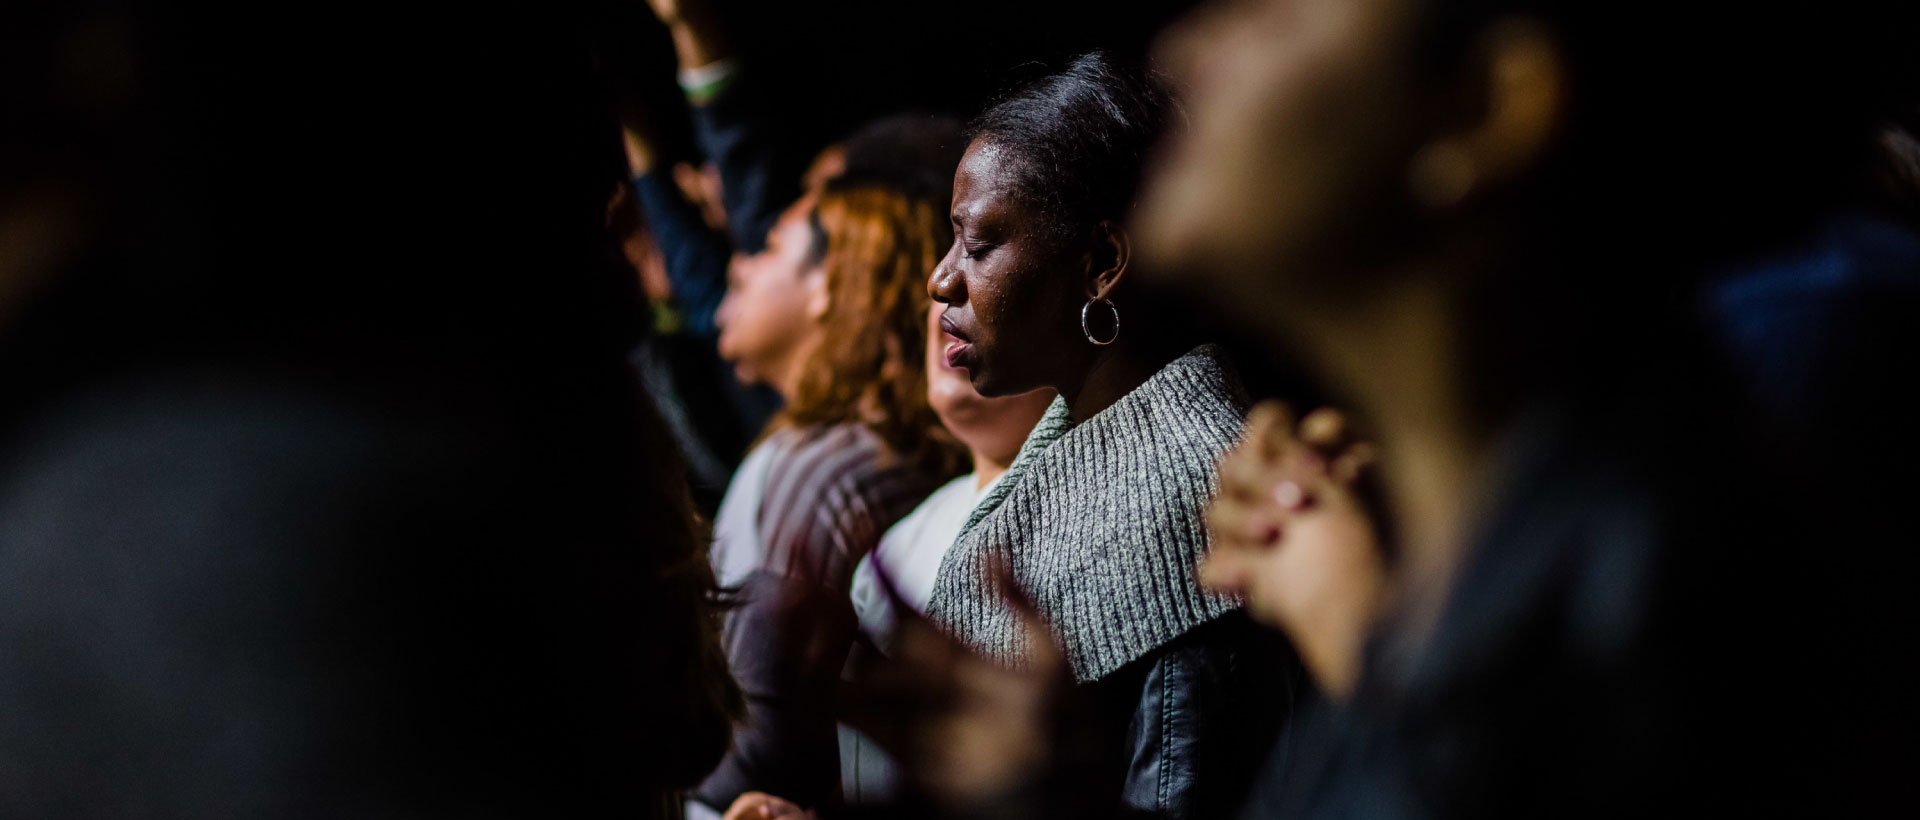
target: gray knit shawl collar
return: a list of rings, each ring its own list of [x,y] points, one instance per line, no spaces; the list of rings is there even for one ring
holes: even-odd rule
[[[987,582],[996,565],[1007,565],[1063,644],[1074,675],[1081,683],[1100,679],[1193,628],[1239,606],[1232,600],[1200,591],[1193,569],[1208,543],[1201,511],[1216,489],[1216,462],[1240,438],[1247,400],[1239,379],[1217,347],[1207,344],[1175,360],[1111,406],[1077,426],[1070,423],[1064,399],[1056,399],[1023,446],[1007,473],[979,503],[940,566],[928,615],[966,643],[1003,664],[1021,665],[1031,652],[1011,613]]]

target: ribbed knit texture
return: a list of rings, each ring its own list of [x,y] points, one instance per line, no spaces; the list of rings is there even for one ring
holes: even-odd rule
[[[1003,664],[1023,665],[1031,654],[1011,612],[987,581],[997,563],[1007,565],[1062,642],[1077,681],[1096,681],[1187,631],[1239,606],[1236,601],[1200,591],[1193,567],[1208,546],[1202,511],[1217,488],[1216,465],[1222,454],[1240,439],[1247,400],[1242,385],[1218,348],[1209,344],[1175,360],[1116,403],[1077,426],[1069,421],[1065,401],[1057,398],[1031,434],[1005,476],[979,504],[942,562],[927,614],[966,643]]]

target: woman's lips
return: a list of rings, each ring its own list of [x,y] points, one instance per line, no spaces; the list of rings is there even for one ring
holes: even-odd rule
[[[967,336],[947,312],[942,312],[938,323],[941,331],[954,339],[964,342],[969,341]]]
[[[971,344],[949,336],[949,342],[945,349],[945,362],[947,367],[951,369],[964,369],[963,358],[971,349]]]
[[[966,335],[948,315],[943,312],[939,321],[940,330],[947,338],[948,343],[945,349],[945,362],[948,368],[957,369],[965,367],[963,361],[971,351],[972,344],[967,340]]]

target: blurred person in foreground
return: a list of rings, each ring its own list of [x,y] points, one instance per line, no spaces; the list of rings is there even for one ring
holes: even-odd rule
[[[461,11],[458,38],[445,37],[448,18],[402,4],[334,4],[290,14],[196,2],[157,11],[89,3],[19,8],[23,38],[0,82],[11,109],[0,187],[27,195],[26,211],[0,211],[0,282],[19,284],[0,313],[0,667],[0,814],[9,817],[673,817],[680,797],[723,753],[737,699],[720,654],[712,577],[689,513],[683,474],[627,367],[632,276],[613,267],[600,220],[619,172],[613,122],[577,44],[578,9],[523,5]],[[209,22],[243,12],[258,36],[236,38]]]
[[[1375,432],[1384,510],[1396,533],[1388,551],[1349,514],[1330,519],[1316,505],[1342,506],[1352,467],[1270,473],[1273,506],[1304,513],[1221,542],[1208,574],[1291,630],[1328,630],[1340,704],[1320,748],[1279,747],[1246,816],[1615,816],[1656,806],[1671,813],[1806,814],[1869,805],[1879,787],[1847,764],[1870,735],[1836,706],[1865,680],[1824,649],[1834,635],[1887,625],[1832,613],[1844,590],[1795,559],[1827,511],[1795,506],[1791,488],[1760,482],[1792,457],[1752,446],[1738,385],[1687,306],[1710,274],[1814,227],[1848,197],[1869,156],[1878,79],[1864,58],[1881,54],[1861,8],[1841,3],[1806,16],[1711,4],[1687,7],[1655,24],[1606,4],[1367,2],[1336,4],[1252,3],[1212,7],[1167,41],[1166,56],[1194,86],[1194,125],[1169,151],[1142,217],[1144,253],[1159,271],[1177,271],[1224,313],[1307,355],[1330,387]],[[1324,570],[1340,600],[1298,585],[1306,566]],[[1798,45],[1789,58],[1759,43]]]
[[[847,180],[827,185],[817,201],[804,198],[781,215],[762,252],[736,263],[720,312],[720,348],[744,380],[769,382],[787,402],[736,474],[716,519],[712,559],[722,585],[738,589],[739,606],[726,616],[727,655],[747,697],[748,713],[724,762],[696,792],[689,813],[719,813],[750,791],[778,795],[808,809],[838,803],[839,772],[834,711],[841,671],[857,632],[848,592],[855,566],[891,527],[959,469],[961,453],[926,402],[924,275],[952,240],[936,204],[878,183]]]

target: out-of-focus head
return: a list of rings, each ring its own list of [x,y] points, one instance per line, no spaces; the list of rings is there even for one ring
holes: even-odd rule
[[[1284,280],[1311,276],[1313,259],[1348,253],[1364,226],[1379,229],[1375,204],[1400,190],[1418,111],[1408,42],[1413,35],[1416,0],[1365,0],[1303,3],[1255,0],[1208,8],[1162,44],[1168,62],[1191,87],[1189,128],[1170,139],[1145,199],[1140,221],[1143,258],[1162,270],[1190,269]],[[1220,305],[1246,304],[1248,295],[1268,296],[1265,290],[1229,277],[1204,283]],[[1245,309],[1260,312],[1271,302],[1256,300]]]
[[[812,217],[815,199],[805,196],[783,212],[768,236],[766,247],[759,253],[736,257],[729,269],[728,289],[715,315],[721,331],[718,343],[720,355],[734,366],[738,378],[745,383],[766,383],[787,394],[793,390],[801,366],[820,336],[820,320],[827,308],[828,278],[822,266],[827,244]]]
[[[936,474],[956,473],[961,453],[928,404],[924,352],[927,346],[925,276],[953,240],[938,204],[879,184],[843,180],[827,183],[815,212],[815,222],[825,241],[824,290],[815,322],[820,342],[802,365],[797,388],[777,423],[799,426],[850,423],[865,424],[902,456]]]
[[[873,181],[944,205],[951,200],[955,169],[967,144],[961,122],[951,117],[921,113],[901,113],[870,122],[848,136],[841,144],[844,150],[843,174],[849,179]]]
[[[939,322],[944,306],[933,302],[927,312],[926,366],[928,374],[928,401],[946,428],[968,448],[976,462],[985,459],[1001,465],[1009,464],[1056,394],[1049,388],[1005,397],[987,398],[975,390],[965,371],[948,365],[945,352],[948,345],[958,341],[940,330]]]
[[[1727,3],[1688,4],[1656,19],[1613,2],[1511,0],[1444,3],[1427,0],[1252,0],[1215,3],[1166,36],[1159,51],[1165,65],[1190,86],[1192,127],[1169,147],[1142,205],[1142,257],[1153,271],[1200,275],[1193,289],[1251,324],[1273,326],[1275,307],[1310,309],[1325,298],[1382,292],[1384,272],[1413,270],[1465,236],[1561,266],[1614,271],[1609,285],[1629,291],[1672,271],[1614,264],[1657,247],[1674,264],[1791,230],[1828,203],[1868,144],[1862,113],[1872,110],[1879,80],[1854,51],[1876,52],[1865,18],[1845,0],[1808,13]]]
[[[951,117],[921,113],[901,113],[868,122],[842,140],[823,149],[812,162],[802,179],[803,190],[818,195],[831,180],[839,179],[881,185],[914,197],[945,203],[950,200],[955,167],[967,142],[959,122]]]
[[[1119,290],[1130,259],[1130,239],[1122,223],[1131,212],[1143,160],[1157,138],[1172,106],[1169,99],[1144,71],[1126,68],[1097,53],[1077,59],[1064,71],[1035,82],[983,113],[972,126],[973,137],[955,173],[951,215],[957,241],[927,282],[932,297],[947,306],[941,327],[961,341],[950,349],[948,362],[967,370],[974,386],[985,396],[1002,396],[1075,383],[1085,376],[1097,349],[1081,330],[1080,312],[1091,298],[1112,299]],[[1097,328],[1103,338],[1111,328]]]

